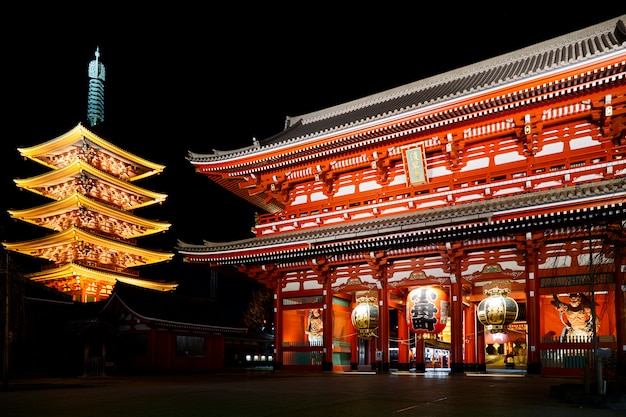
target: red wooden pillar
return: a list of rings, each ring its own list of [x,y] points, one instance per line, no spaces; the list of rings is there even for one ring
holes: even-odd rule
[[[416,371],[422,372],[425,371],[426,367],[424,356],[425,343],[424,342],[423,335],[419,335],[416,339],[416,353],[415,357],[416,365]],[[416,337],[413,334],[412,337]]]
[[[469,365],[471,363],[473,368],[477,362],[476,341],[475,333],[476,321],[475,305],[471,302],[468,307],[464,307],[464,362]]]
[[[323,342],[322,371],[332,371],[333,367],[333,351],[332,347],[333,343],[333,330],[332,326],[333,306],[333,301],[332,292],[327,289],[330,288],[331,279],[326,279],[325,281],[323,297],[324,302],[323,309],[323,323],[324,329],[323,333],[324,335]]]
[[[475,318],[474,323],[476,339],[477,367],[476,371],[486,371],[486,351],[485,334],[484,325]],[[476,309],[476,305],[474,305],[474,310]]]
[[[615,257],[615,285],[614,289],[615,293],[615,310],[618,315],[616,322],[616,340],[617,344],[616,361],[618,365],[617,371],[620,376],[626,374],[626,347],[626,322],[624,314],[626,307],[626,257],[619,255]],[[622,252],[619,251],[614,251],[617,254]]]
[[[404,309],[400,310],[397,310],[398,318],[397,320],[398,324],[398,337],[399,341],[398,346],[398,365],[400,370],[408,370],[410,366],[409,346],[410,344],[408,328],[405,311]]]
[[[451,309],[451,341],[450,364],[450,370],[452,374],[460,374],[464,373],[463,356],[463,346],[464,342],[463,333],[463,311],[462,286],[459,278],[455,278],[451,279],[450,291]]]
[[[386,282],[381,279],[382,288],[378,290],[379,318],[379,323],[377,343],[376,343],[378,351],[382,352],[382,361],[379,361],[378,357],[375,358],[378,366],[383,367],[378,371],[389,371],[390,364],[389,355],[389,302]]]
[[[529,232],[526,236],[526,272],[527,276],[526,283],[526,314],[528,338],[527,361],[527,374],[541,374],[540,340],[540,302],[539,291],[540,285],[538,273],[537,259],[535,251],[537,250]]]
[[[276,370],[280,370],[283,362],[283,351],[282,347],[283,333],[283,315],[282,298],[280,292],[281,285],[276,285],[273,290],[274,290],[274,364],[273,368]]]
[[[350,320],[351,331],[349,340],[350,344],[350,351],[351,353],[350,358],[350,362],[351,370],[358,370],[358,331]],[[354,308],[354,303],[351,303],[353,310]]]

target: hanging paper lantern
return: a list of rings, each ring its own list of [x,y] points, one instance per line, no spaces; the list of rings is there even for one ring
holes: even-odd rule
[[[518,306],[515,300],[507,296],[511,289],[501,289],[497,287],[485,291],[485,294],[489,296],[479,303],[477,310],[477,318],[485,327],[488,332],[493,334],[498,333],[506,333],[506,325],[513,323],[517,319],[518,311]]]
[[[375,336],[376,332],[375,331],[378,327],[379,309],[376,303],[376,297],[359,297],[357,300],[358,304],[353,310],[351,316],[352,323],[359,333],[360,336]]]
[[[417,333],[437,334],[442,332],[446,326],[447,322],[449,306],[448,297],[447,293],[441,288],[425,286],[414,289],[407,295],[406,310],[406,317],[407,323],[412,332]]]

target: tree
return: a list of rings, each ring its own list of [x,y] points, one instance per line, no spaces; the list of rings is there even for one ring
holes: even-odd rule
[[[244,324],[250,328],[260,329],[265,333],[271,334],[273,329],[273,294],[271,290],[267,288],[261,288],[253,291],[245,314],[243,320]]]

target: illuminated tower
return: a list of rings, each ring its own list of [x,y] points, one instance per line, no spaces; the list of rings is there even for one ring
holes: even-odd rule
[[[30,279],[71,295],[75,301],[88,302],[108,299],[117,281],[141,287],[164,291],[173,291],[178,285],[174,282],[158,282],[140,278],[136,267],[172,260],[173,253],[143,249],[136,245],[136,240],[144,236],[167,231],[171,227],[169,223],[145,219],[134,214],[136,209],[163,202],[168,196],[138,187],[134,182],[152,175],[161,173],[165,167],[130,153],[104,140],[79,123],[71,130],[49,141],[27,148],[18,148],[21,155],[46,167],[51,171],[30,178],[14,180],[18,187],[40,195],[52,201],[40,206],[21,210],[9,210],[10,216],[49,230],[45,236],[31,240],[4,244],[6,249],[48,261],[41,271],[25,275]],[[103,122],[103,95],[104,67],[98,60],[100,51],[96,50],[96,59],[89,64],[90,83],[88,115],[91,125]]]
[[[95,52],[95,59],[91,61],[88,68],[89,84],[87,117],[92,127],[100,123],[104,122],[104,83],[106,74],[104,65],[99,60],[100,53],[98,47]]]

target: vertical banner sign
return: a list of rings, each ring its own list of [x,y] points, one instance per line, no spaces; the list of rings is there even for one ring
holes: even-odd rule
[[[403,159],[406,176],[407,185],[412,186],[423,184],[428,182],[426,167],[425,148],[424,143],[419,143],[421,144],[411,147],[403,149]]]

